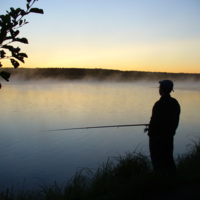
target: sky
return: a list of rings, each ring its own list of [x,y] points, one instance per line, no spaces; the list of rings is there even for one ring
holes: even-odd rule
[[[25,60],[25,64],[20,64],[20,67],[31,68],[96,68],[122,70],[147,71],[185,73],[200,73],[200,0],[40,0],[35,2],[34,7],[42,8],[44,11],[44,15],[31,13],[26,18],[29,23],[20,29],[20,37],[25,37],[30,41],[28,45],[19,43],[15,45],[20,47],[22,52],[27,53],[29,57]],[[26,9],[26,0],[0,0],[0,14],[4,14],[12,7]],[[13,67],[8,59],[2,61],[4,67]]]

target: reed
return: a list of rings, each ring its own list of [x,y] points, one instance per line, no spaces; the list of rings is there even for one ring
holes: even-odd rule
[[[200,181],[200,141],[199,137],[197,141],[194,140],[193,139],[191,144],[187,145],[188,151],[188,152],[182,155],[179,155],[177,159],[178,177],[181,181],[190,181],[188,182],[195,181]]]
[[[98,170],[94,170],[87,168],[78,168],[75,175],[67,182],[60,186],[59,187],[55,181],[52,185],[46,185],[42,179],[40,184],[38,185],[31,191],[8,189],[1,192],[0,199],[5,200],[29,200],[35,199],[40,200],[55,200],[53,199],[68,200],[109,200],[120,199],[118,200],[127,199],[141,199],[145,198],[152,199],[160,195],[164,195],[170,192],[175,191],[185,184],[200,183],[200,139],[197,141],[193,141],[191,145],[188,145],[188,153],[177,156],[176,162],[178,171],[177,178],[172,180],[166,177],[161,177],[157,176],[153,173],[151,163],[149,158],[141,152],[136,150],[132,152],[126,152],[125,155],[118,155],[114,157],[108,157],[107,161],[98,166]]]

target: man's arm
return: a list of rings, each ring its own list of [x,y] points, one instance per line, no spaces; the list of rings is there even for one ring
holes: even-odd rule
[[[157,102],[156,102],[152,110],[152,114],[149,125],[148,136],[151,137],[152,137],[158,134],[160,129],[161,129],[161,106],[159,101]]]

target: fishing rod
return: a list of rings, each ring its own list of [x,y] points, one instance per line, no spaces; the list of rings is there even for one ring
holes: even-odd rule
[[[128,125],[118,125],[104,126],[99,126],[89,127],[85,127],[71,128],[61,129],[47,130],[50,131],[61,131],[70,130],[85,129],[91,129],[104,128],[108,128],[117,127],[117,128],[121,127],[125,127],[138,126],[146,126],[146,128],[150,125],[148,124],[130,124]]]

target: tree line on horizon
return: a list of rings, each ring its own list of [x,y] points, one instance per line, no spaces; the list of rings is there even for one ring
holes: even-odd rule
[[[152,80],[169,79],[181,81],[187,80],[200,81],[200,74],[175,73],[159,72],[155,72],[133,71],[125,71],[106,69],[97,69],[75,68],[18,68],[18,70],[16,70],[12,68],[6,68],[6,70],[14,76],[26,81],[31,80],[45,79],[74,80],[84,80],[86,79],[102,81],[107,81],[111,80],[116,81],[127,81]]]

